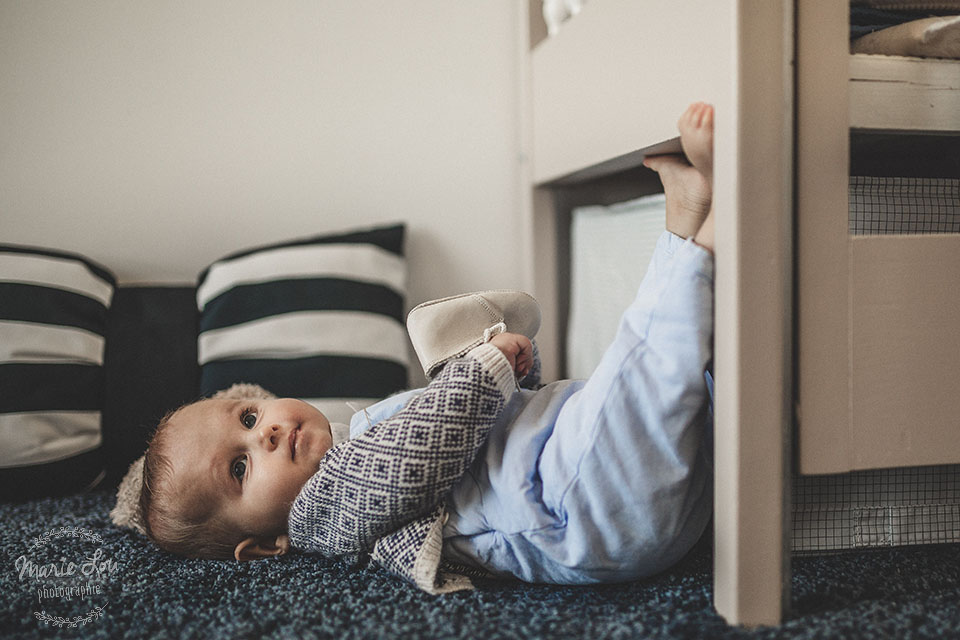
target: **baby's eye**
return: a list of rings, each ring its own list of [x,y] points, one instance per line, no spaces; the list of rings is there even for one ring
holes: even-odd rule
[[[241,421],[244,426],[248,429],[252,429],[256,425],[257,419],[257,414],[251,410],[247,409],[242,413],[241,417]]]
[[[246,468],[246,464],[245,459],[241,458],[233,463],[231,470],[232,475],[237,479],[241,479],[245,476]]]

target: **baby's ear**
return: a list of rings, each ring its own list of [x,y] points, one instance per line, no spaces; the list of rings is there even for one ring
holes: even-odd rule
[[[284,555],[290,548],[289,538],[287,534],[282,534],[275,537],[267,537],[261,538],[249,537],[242,541],[236,546],[234,556],[237,561],[245,561],[268,557]]]

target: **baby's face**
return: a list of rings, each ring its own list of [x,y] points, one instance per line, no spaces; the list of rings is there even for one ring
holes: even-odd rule
[[[299,400],[286,399],[205,400],[183,408],[172,417],[168,429],[174,429],[168,453],[173,463],[176,482],[183,496],[191,496],[194,508],[220,517],[240,532],[245,531],[260,535],[277,535],[286,531],[291,504],[307,480],[317,471],[320,460],[332,446],[330,426],[324,415],[312,406]]]

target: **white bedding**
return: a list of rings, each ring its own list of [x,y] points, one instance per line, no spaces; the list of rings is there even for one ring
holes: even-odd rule
[[[567,378],[585,378],[590,375],[615,335],[620,316],[633,299],[645,273],[658,238],[664,230],[665,204],[663,193],[609,206],[591,206],[575,209],[572,214],[571,241],[571,295],[567,342]]]

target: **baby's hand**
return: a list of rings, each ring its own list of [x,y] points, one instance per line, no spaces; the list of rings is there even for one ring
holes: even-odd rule
[[[533,350],[531,341],[526,337],[520,334],[508,333],[502,333],[493,337],[489,342],[500,350],[509,362],[517,378],[521,378],[529,372],[533,364]]]

